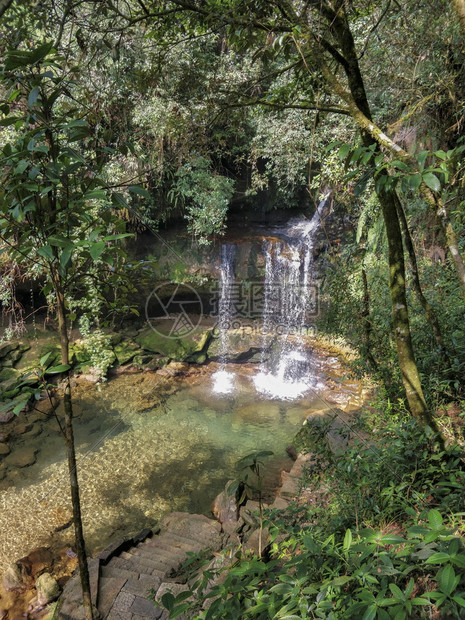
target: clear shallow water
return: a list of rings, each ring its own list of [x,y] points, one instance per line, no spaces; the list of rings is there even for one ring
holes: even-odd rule
[[[269,491],[279,483],[279,470],[292,465],[285,451],[311,408],[318,406],[315,394],[292,401],[260,398],[254,389],[250,369],[230,364],[234,373],[234,391],[224,394],[214,394],[212,374],[201,373],[181,379],[173,379],[166,395],[167,381],[158,375],[146,373],[119,376],[98,389],[88,383],[75,387],[75,432],[79,458],[78,462],[86,540],[91,554],[117,538],[153,523],[167,510],[184,510],[208,513],[213,499],[224,487],[225,482],[234,476],[235,463],[242,457],[255,451],[270,450],[276,454],[267,464],[268,478],[265,486]],[[36,437],[19,437],[12,446],[12,453],[25,449],[37,449],[36,463],[26,468],[9,467],[0,488],[0,574],[8,563],[41,544],[49,544],[51,540],[72,543],[72,527],[59,533],[53,531],[70,520],[68,481],[63,442],[52,422]],[[162,404],[157,404],[162,390],[165,394]]]

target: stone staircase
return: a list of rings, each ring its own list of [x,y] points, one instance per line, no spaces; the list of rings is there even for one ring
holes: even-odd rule
[[[222,547],[223,539],[221,524],[202,515],[175,512],[167,515],[162,519],[156,532],[145,530],[133,538],[112,545],[89,562],[89,567],[94,606],[98,611],[102,620],[125,620],[166,619],[169,615],[153,601],[154,596],[170,589],[176,594],[179,584],[174,583],[172,576],[182,565],[188,557],[188,553],[198,553],[205,549],[215,552]],[[61,598],[63,602],[58,613],[58,620],[81,620],[85,619],[78,573],[66,585]]]
[[[110,545],[96,557],[89,561],[89,568],[94,607],[102,620],[144,620],[148,619],[167,620],[169,615],[153,601],[160,596],[170,590],[175,596],[186,588],[182,575],[175,576],[188,557],[189,552],[196,554],[207,549],[213,554],[223,548],[225,541],[238,540],[237,533],[245,524],[245,534],[241,535],[243,551],[258,553],[258,540],[259,532],[256,514],[259,507],[257,501],[249,501],[240,510],[239,520],[227,521],[233,512],[226,518],[217,514],[218,520],[213,520],[203,515],[175,512],[164,516],[156,530],[144,530],[132,538]],[[299,455],[289,473],[282,472],[282,485],[270,507],[284,509],[299,493],[299,482],[303,468],[311,459],[311,455]],[[58,620],[85,620],[79,577],[77,573],[66,585],[60,600],[61,606],[57,616]],[[268,543],[268,531],[263,530],[263,547]],[[227,502],[234,501],[227,494]]]

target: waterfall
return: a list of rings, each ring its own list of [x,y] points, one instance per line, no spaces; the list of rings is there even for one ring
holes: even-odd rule
[[[305,338],[309,317],[315,310],[312,306],[314,299],[312,283],[313,271],[313,248],[322,213],[329,195],[319,205],[311,220],[295,219],[290,221],[285,229],[280,230],[277,238],[264,242],[263,249],[265,260],[265,275],[263,284],[261,354],[260,370],[253,379],[258,392],[268,397],[285,399],[297,398],[313,386],[312,364]],[[233,291],[236,245],[224,244],[221,250],[221,263],[219,285],[218,321],[219,335],[219,370],[213,374],[214,381],[213,390],[218,393],[228,394],[234,390],[234,373],[226,370],[229,339],[229,330],[234,314]]]
[[[327,197],[319,205],[311,220],[292,220],[281,236],[283,240],[266,242],[264,249],[265,255],[265,277],[264,282],[262,358],[261,369],[254,379],[257,390],[271,397],[296,398],[305,392],[311,385],[310,363],[309,356],[305,349],[305,329],[307,324],[308,312],[313,301],[311,293],[311,285],[313,266],[313,249],[315,237]]]
[[[232,391],[234,375],[225,370],[226,359],[227,361],[229,331],[234,313],[234,306],[232,302],[232,291],[234,283],[234,267],[236,251],[236,246],[232,244],[223,244],[221,248],[221,260],[219,290],[218,313],[219,347],[219,358],[220,368],[214,375],[214,391],[220,393],[228,393]]]

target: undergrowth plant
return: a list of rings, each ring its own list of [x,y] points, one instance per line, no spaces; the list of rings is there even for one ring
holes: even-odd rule
[[[327,430],[322,424],[308,425],[300,434],[300,449],[312,450],[313,463],[304,473],[302,484],[309,488],[325,485],[327,502],[323,507],[311,508],[307,505],[292,504],[283,510],[265,510],[263,523],[270,533],[268,552],[264,558],[237,553],[233,562],[215,571],[210,568],[189,579],[190,588],[178,596],[162,598],[171,618],[182,617],[210,620],[240,618],[288,620],[310,618],[380,620],[403,620],[409,618],[465,618],[465,550],[462,543],[464,486],[463,454],[457,446],[441,450],[432,436],[401,415],[393,415],[392,420],[379,425],[371,438],[362,423],[356,430],[360,441],[343,452],[332,453],[322,439]]]

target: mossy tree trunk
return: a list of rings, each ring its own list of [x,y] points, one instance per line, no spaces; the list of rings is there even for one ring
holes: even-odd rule
[[[411,269],[413,287],[420,303],[423,309],[427,320],[429,324],[437,345],[439,354],[446,369],[451,369],[451,363],[444,340],[438,318],[433,308],[424,295],[420,280],[415,248],[403,207],[399,199],[397,205],[397,209],[405,244],[409,257]]]
[[[434,426],[433,421],[422,388],[413,348],[406,294],[404,252],[401,229],[396,206],[398,199],[396,192],[392,190],[378,190],[377,195],[382,211],[388,244],[389,286],[396,344],[401,375],[410,411],[418,419],[426,424]],[[369,128],[358,122],[359,115],[371,123],[371,113],[352,35],[344,8],[341,4],[339,9],[333,12],[327,10],[331,30],[339,45],[344,62],[341,63],[347,78],[350,94],[349,103],[353,104],[352,115],[360,127],[364,146],[370,146],[373,142],[373,133],[368,130]],[[335,91],[345,90],[339,83],[337,77],[323,64],[323,75]],[[375,152],[381,152],[381,142],[376,139],[377,148]]]

